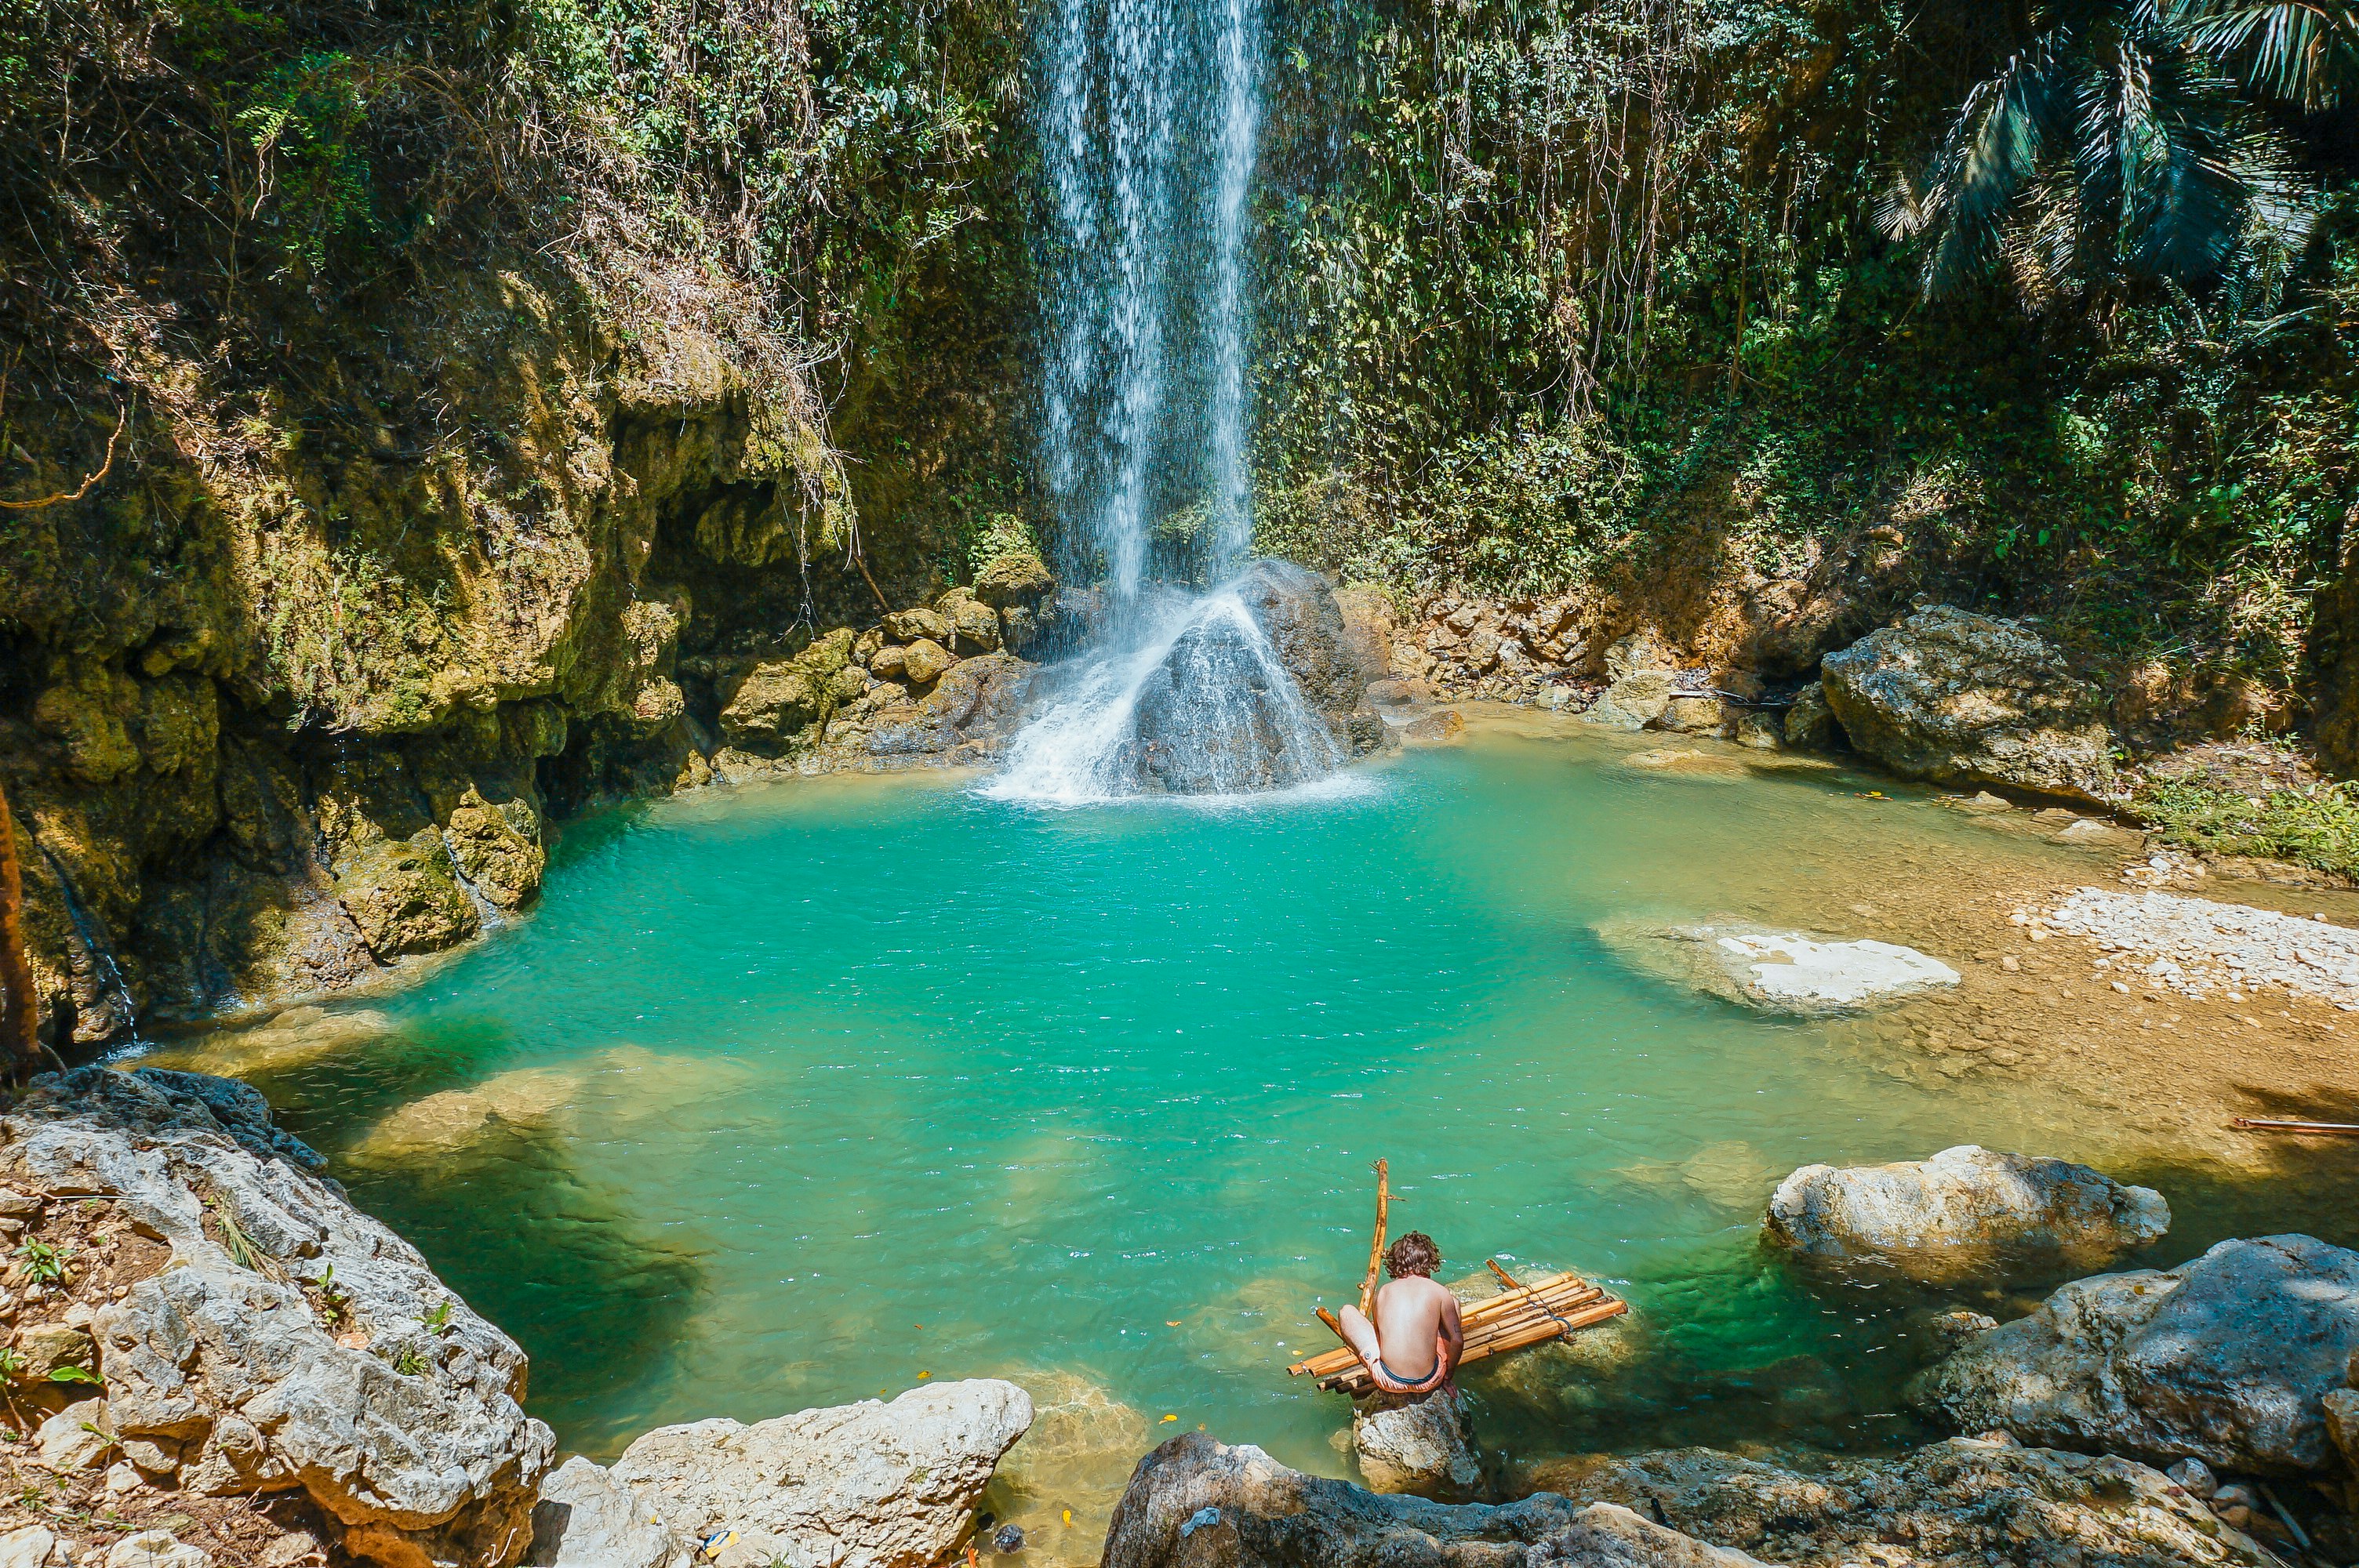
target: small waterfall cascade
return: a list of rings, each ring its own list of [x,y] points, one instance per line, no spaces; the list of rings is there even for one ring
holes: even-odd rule
[[[1234,585],[1195,597],[1155,580],[1150,537],[1157,519],[1185,518],[1196,569],[1217,579],[1243,569],[1252,536],[1246,371],[1248,206],[1263,108],[1259,0],[1058,0],[1037,45],[1047,210],[1042,474],[1050,502],[1103,588],[1094,650],[1056,674],[991,792],[1010,798],[1073,802],[1146,794],[1225,795],[1288,787],[1333,770],[1345,756],[1328,723],[1307,703],[1267,633]]]
[[[1200,597],[1173,592],[1157,595],[1131,640],[1076,666],[1071,683],[1048,701],[1015,741],[1006,769],[985,788],[1000,797],[1070,805],[1152,793],[1218,797],[1303,785],[1332,772],[1346,760],[1346,751],[1307,701],[1242,596],[1232,587]]]

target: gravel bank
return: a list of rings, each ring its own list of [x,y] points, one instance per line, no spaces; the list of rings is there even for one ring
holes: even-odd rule
[[[2127,990],[2134,981],[2200,1000],[2223,992],[2231,1001],[2263,985],[2320,998],[2345,1011],[2359,1011],[2359,930],[2246,906],[2153,892],[2125,893],[2083,886],[2050,911],[2017,911],[2017,924],[2090,938],[2120,958],[2098,960],[2098,967],[2116,973],[2115,988]]]

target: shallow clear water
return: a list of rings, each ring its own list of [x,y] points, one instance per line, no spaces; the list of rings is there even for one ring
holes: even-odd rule
[[[1984,1090],[1899,1075],[1857,1026],[1770,1021],[1626,968],[1594,930],[1621,914],[1747,912],[1852,926],[1830,889],[1905,876],[1976,884],[2067,852],[2005,840],[1927,801],[1867,797],[1875,782],[1807,771],[1731,780],[1634,770],[1620,741],[1514,734],[1354,773],[1351,789],[1241,810],[1152,804],[1047,811],[980,796],[973,779],[825,780],[699,795],[603,816],[565,835],[538,912],[386,1003],[392,1031],[369,1044],[261,1065],[254,1075],[354,1190],[534,1355],[535,1406],[569,1446],[605,1456],[649,1424],[725,1413],[749,1419],[965,1375],[1072,1372],[1166,1433],[1196,1426],[1332,1473],[1347,1405],[1285,1376],[1286,1362],[1329,1345],[1309,1307],[1350,1299],[1365,1257],[1374,1158],[1391,1159],[1396,1227],[1432,1233],[1459,1275],[1493,1255],[1602,1276],[1633,1301],[1639,1336],[1618,1369],[1493,1364],[1469,1372],[1488,1443],[1518,1454],[1752,1437],[1873,1444],[1904,1436],[1890,1386],[1918,1354],[1904,1312],[1874,1291],[1813,1295],[1756,1249],[1756,1217],[1776,1178],[1800,1162],[1920,1156],[1949,1143],[2042,1135],[2047,1152],[2093,1153],[2031,1087]],[[1115,1480],[1139,1451],[1136,1428],[1114,1422]],[[2178,1257],[2211,1238],[2183,1206]]]

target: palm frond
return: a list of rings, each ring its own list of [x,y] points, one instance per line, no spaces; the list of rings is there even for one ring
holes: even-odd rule
[[[2350,5],[2312,0],[2169,0],[2168,19],[2184,30],[2190,43],[2256,90],[2318,110],[2339,103],[2359,77],[2359,11]]]

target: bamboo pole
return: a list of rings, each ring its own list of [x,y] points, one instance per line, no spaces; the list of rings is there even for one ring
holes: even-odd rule
[[[1373,1316],[1375,1298],[1388,1227],[1388,1160],[1381,1158],[1375,1164],[1377,1179],[1376,1217],[1368,1265],[1359,1300],[1359,1307],[1364,1315]]]
[[[2231,1125],[2239,1130],[2256,1131],[2275,1131],[2318,1135],[2359,1136],[2359,1125],[2312,1121],[2236,1118]]]
[[[38,1057],[37,1003],[31,968],[26,949],[22,914],[23,893],[14,821],[4,793],[0,793],[0,1049],[5,1049],[10,1078],[20,1082],[33,1071]]]

